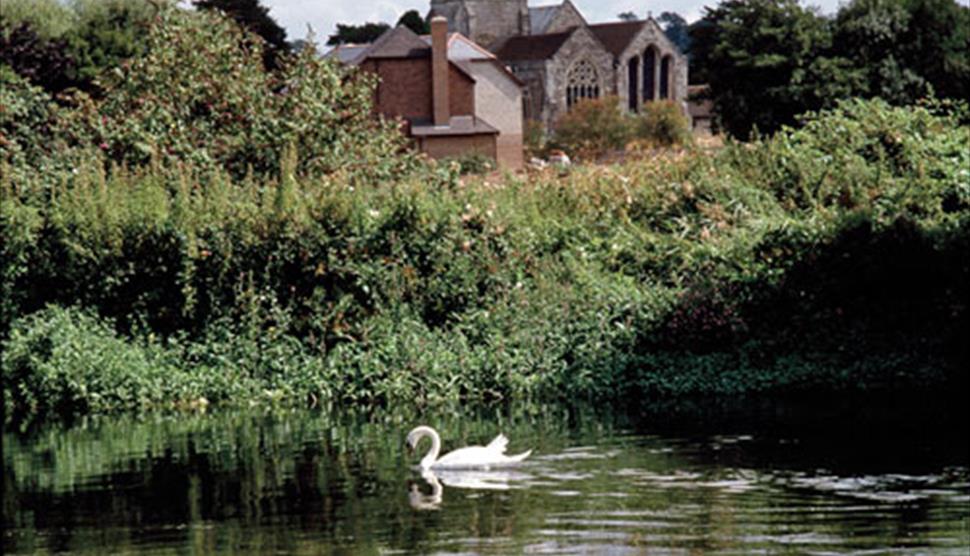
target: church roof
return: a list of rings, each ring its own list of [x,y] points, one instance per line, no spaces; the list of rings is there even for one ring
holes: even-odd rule
[[[561,5],[558,4],[554,5],[534,7],[528,9],[531,30],[531,34],[536,35],[544,34],[549,25],[552,21]]]
[[[589,28],[600,41],[608,51],[616,57],[620,56],[646,24],[646,21],[617,22],[589,25]]]
[[[520,36],[510,37],[502,41],[493,49],[495,56],[501,60],[542,60],[552,57],[570,37],[575,29],[564,32],[552,34]]]

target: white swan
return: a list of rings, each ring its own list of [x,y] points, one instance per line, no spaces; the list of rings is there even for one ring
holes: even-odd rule
[[[453,451],[438,458],[441,447],[441,441],[437,432],[429,426],[418,426],[407,435],[407,442],[410,449],[414,450],[422,438],[426,436],[430,437],[432,442],[431,449],[420,462],[421,470],[434,469],[450,469],[486,468],[511,465],[521,462],[531,454],[531,450],[515,455],[505,455],[508,439],[500,433],[488,446],[471,446]]]

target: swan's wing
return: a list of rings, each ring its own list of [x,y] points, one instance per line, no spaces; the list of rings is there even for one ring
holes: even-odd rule
[[[432,466],[434,468],[448,467],[469,468],[489,465],[495,462],[495,453],[490,448],[478,446],[473,446],[452,451],[438,459]]]
[[[493,451],[498,454],[504,454],[506,450],[509,440],[501,433],[488,444],[486,448],[491,451]]]

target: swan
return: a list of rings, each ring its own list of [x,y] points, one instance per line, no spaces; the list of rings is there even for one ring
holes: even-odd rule
[[[439,435],[433,428],[426,426],[418,426],[407,435],[407,444],[412,451],[416,448],[421,439],[427,436],[431,438],[432,445],[430,450],[420,462],[421,470],[436,469],[488,468],[492,467],[513,465],[522,461],[530,455],[532,450],[511,456],[504,454],[509,440],[501,433],[486,446],[471,446],[455,450],[438,458],[441,446],[441,441]]]

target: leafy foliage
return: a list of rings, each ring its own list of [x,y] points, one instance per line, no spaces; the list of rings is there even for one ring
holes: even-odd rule
[[[895,108],[882,101],[855,101],[806,117],[801,128],[711,154],[690,151],[613,166],[578,166],[565,177],[550,171],[493,183],[493,177],[460,179],[451,164],[434,165],[398,179],[349,182],[338,175],[300,176],[285,157],[278,179],[211,177],[159,166],[109,170],[92,160],[53,192],[5,181],[0,208],[4,352],[2,363],[8,415],[110,411],[185,405],[202,397],[214,403],[433,405],[501,399],[664,397],[704,393],[822,391],[961,384],[966,382],[966,303],[970,273],[970,154],[966,149],[965,105]]]
[[[206,10],[220,10],[229,16],[245,29],[259,36],[265,41],[264,50],[264,62],[267,68],[274,69],[279,67],[281,54],[288,53],[290,48],[286,40],[286,32],[269,14],[269,10],[261,4],[259,0],[192,0],[197,9]]]
[[[98,78],[107,71],[120,67],[124,60],[144,52],[147,29],[155,10],[146,0],[107,0],[103,1],[79,0],[68,4],[44,9],[45,3],[37,13],[20,7],[18,2],[13,2],[14,9],[3,10],[0,14],[0,32],[5,42],[3,61],[23,77],[53,93],[58,93],[70,87],[96,94],[100,93]]]
[[[583,99],[561,116],[555,125],[553,144],[582,160],[593,160],[613,150],[622,149],[630,139],[632,130],[630,120],[620,106],[619,100],[615,96],[596,99]]]
[[[827,55],[831,44],[831,32],[826,22],[814,13],[800,6],[797,0],[758,0],[751,2],[728,0],[707,11],[704,20],[718,32],[695,37],[695,43],[699,43],[697,60],[704,65],[715,109],[725,129],[736,137],[747,138],[755,127],[762,132],[774,132],[783,125],[794,123],[796,114],[832,105],[836,99],[852,96],[854,76],[847,60]],[[715,41],[713,45],[702,45],[704,39]]]
[[[689,121],[677,102],[670,101],[647,102],[636,124],[636,137],[647,140],[659,146],[688,145],[692,139]]]
[[[102,159],[132,167],[147,164],[188,165],[194,173],[227,172],[240,178],[248,174],[259,177],[276,176],[288,150],[307,154],[294,162],[293,171],[301,174],[390,175],[414,162],[410,156],[388,157],[388,153],[401,153],[405,145],[394,124],[374,120],[370,110],[372,81],[363,76],[352,78],[332,62],[319,59],[314,49],[305,49],[274,74],[260,65],[261,42],[218,14],[169,9],[160,13],[147,35],[145,52],[117,69],[105,82],[104,98],[94,99],[78,94],[50,125],[25,127],[12,122],[4,126],[17,129],[0,148],[0,154],[12,168],[12,179],[31,171],[25,164],[41,164],[48,187],[65,177],[62,171],[77,172],[78,166],[65,160]],[[18,85],[14,101],[40,107],[34,92]],[[25,158],[17,154],[43,150],[47,144],[57,148],[45,150],[54,157],[45,163],[40,152]],[[348,164],[350,151],[354,153],[353,162]]]
[[[70,76],[75,72],[76,61],[67,52],[66,42],[62,39],[44,39],[26,22],[11,25],[6,18],[0,16],[0,63],[6,66],[29,81],[55,94],[75,84]]]
[[[932,94],[947,98],[966,99],[970,80],[970,9],[952,0],[854,0],[842,6],[834,20],[802,7],[795,0],[762,0],[751,2],[728,0],[708,10],[703,18],[691,26],[691,81],[709,84],[715,108],[724,128],[735,137],[747,138],[754,129],[772,133],[784,125],[795,125],[798,113],[832,107],[838,99],[860,96],[866,98],[878,97],[896,104],[912,104]]]

